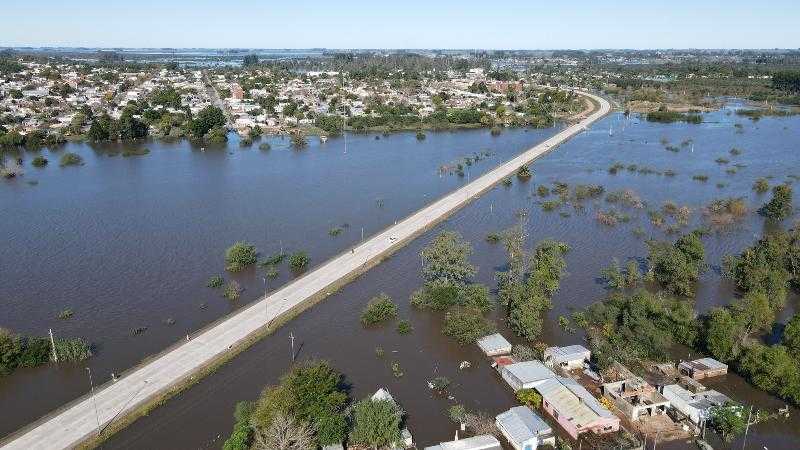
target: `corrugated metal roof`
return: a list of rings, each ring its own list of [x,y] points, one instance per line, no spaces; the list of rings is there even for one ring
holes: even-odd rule
[[[531,360],[508,365],[503,368],[509,372],[524,384],[548,379],[556,377],[555,373],[554,373],[541,362],[537,360]]]
[[[589,351],[588,349],[581,345],[569,345],[571,346],[559,347],[550,347],[546,349],[545,354],[551,357],[556,363],[583,359]]]
[[[495,333],[478,339],[477,344],[485,353],[491,355],[496,354],[499,352],[509,352],[511,348],[511,344],[499,333]]]
[[[499,441],[493,435],[480,435],[473,437],[462,439],[456,441],[444,442],[432,447],[426,447],[425,450],[501,450],[502,448]]]
[[[573,380],[559,377],[547,381],[536,387],[546,401],[559,413],[575,424],[579,429],[600,418],[613,418],[614,416],[606,409],[587,391]]]
[[[497,421],[508,434],[507,438],[513,443],[520,444],[533,438],[552,433],[552,428],[529,408],[525,406],[518,406],[500,414],[496,418]]]

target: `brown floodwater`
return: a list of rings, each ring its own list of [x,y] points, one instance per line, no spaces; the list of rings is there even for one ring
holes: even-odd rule
[[[640,226],[648,237],[671,238],[650,224],[645,211],[616,207],[631,219],[612,228],[598,223],[594,213],[612,207],[603,201],[586,200],[580,210],[567,205],[554,212],[542,212],[534,189],[541,183],[601,184],[609,191],[633,188],[652,209],[669,200],[693,208],[691,227],[705,223],[699,210],[716,197],[743,196],[754,210],[769,197],[751,192],[754,179],[769,175],[773,184],[800,174],[799,118],[767,118],[757,122],[741,119],[727,109],[706,115],[702,125],[648,123],[614,114],[533,164],[533,180],[494,189],[271,336],[259,342],[213,374],[109,440],[104,448],[219,448],[231,429],[235,402],[255,399],[264,386],[275,383],[291,364],[289,333],[295,335],[300,359],[325,358],[344,374],[355,400],[387,387],[408,413],[408,424],[420,446],[451,439],[456,427],[445,417],[448,406],[458,403],[493,415],[514,405],[513,396],[473,344],[461,348],[440,334],[440,314],[413,310],[406,300],[420,284],[418,251],[442,230],[456,230],[474,245],[473,262],[480,268],[476,280],[494,287],[493,273],[504,265],[503,247],[485,242],[486,235],[515,225],[524,210],[530,243],[549,238],[565,241],[573,248],[567,256],[568,271],[545,322],[543,341],[553,344],[579,343],[583,337],[560,330],[556,318],[601,299],[605,293],[597,273],[615,257],[622,260],[646,257],[645,241],[632,232]],[[146,175],[132,182],[126,169],[106,182],[125,184],[109,195],[100,187],[90,197],[123,215],[119,203],[133,197],[137,206],[167,203],[122,217],[85,216],[69,208],[56,209],[61,214],[104,223],[64,243],[71,227],[43,212],[65,200],[69,193],[55,192],[13,230],[25,241],[11,258],[3,254],[2,324],[29,333],[55,325],[99,343],[98,355],[90,361],[94,372],[120,370],[178,338],[185,329],[194,329],[235,307],[202,286],[209,275],[221,271],[223,249],[236,239],[248,239],[271,251],[277,251],[276,238],[288,249],[307,249],[316,263],[359,239],[361,220],[372,220],[368,235],[465,181],[454,175],[439,178],[435,167],[488,146],[497,155],[472,167],[483,171],[552,132],[516,131],[500,136],[511,141],[505,151],[483,131],[430,133],[420,148],[412,134],[398,134],[374,142],[374,135],[348,138],[348,154],[362,170],[340,166],[343,155],[339,139],[299,154],[276,147],[266,156],[254,149],[217,155],[214,165],[204,162],[210,156],[179,144],[137,160],[96,163],[147,166]],[[22,408],[25,415],[0,431],[7,432],[86,390],[81,367],[22,371],[0,382],[0,408]],[[753,213],[745,221],[704,237],[710,267],[700,281],[696,306],[700,312],[734,298],[731,284],[720,277],[721,258],[750,244],[768,226]],[[394,298],[415,329],[410,335],[397,335],[393,325],[365,330],[357,319],[367,301],[382,291]],[[795,449],[800,433],[797,408],[790,418],[753,426],[745,448]],[[784,402],[755,389],[734,374],[706,383],[736,400],[774,410]],[[74,321],[60,322],[53,317],[64,305],[52,293],[93,292],[86,311],[73,296]],[[615,162],[677,172],[674,177],[623,170],[612,176],[606,169]],[[426,382],[440,374],[451,379],[450,398],[431,393]],[[249,288],[243,300],[253,300],[264,286],[256,272],[238,276]],[[187,180],[169,189],[169,180],[152,192],[153,171]],[[170,169],[148,167],[160,153],[182,160]],[[114,301],[101,302],[106,276],[125,294],[113,294]],[[351,225],[341,238],[328,238],[326,230],[344,221]],[[47,185],[44,176],[38,186],[13,186],[20,192],[31,190],[26,205]],[[694,141],[676,153],[665,150],[662,138],[677,146],[686,139]],[[142,323],[151,326],[144,335],[133,338],[127,330]],[[742,448],[741,440],[728,444],[712,440],[716,448]],[[55,266],[46,255],[72,252]],[[798,299],[792,296],[782,318],[794,313]],[[14,263],[13,277],[6,278],[7,263],[21,259],[28,264]],[[399,362],[404,376],[394,378],[390,365]],[[90,259],[95,246],[109,257],[101,260]],[[511,338],[498,310],[495,315],[502,333]],[[688,443],[674,442],[657,448],[691,448]],[[63,230],[58,239],[46,236],[46,229]],[[49,299],[25,293],[30,289],[51,294]],[[166,317],[175,317],[178,323],[171,327],[160,323]],[[58,282],[41,288],[58,269]],[[691,179],[700,173],[710,176],[705,183]],[[79,265],[86,284],[69,267]],[[458,370],[461,361],[471,361],[471,369]],[[426,163],[419,162],[417,150],[425,150]],[[742,155],[730,156],[729,149],[742,148]],[[714,162],[718,156],[730,159],[728,165]],[[375,357],[376,346],[386,351],[383,358]],[[302,186],[287,193],[285,183]],[[161,256],[148,260],[142,256],[152,252]],[[740,163],[736,175],[725,172]],[[382,209],[375,204],[378,197],[385,199]],[[244,163],[230,162],[239,158],[253,158]],[[449,152],[437,159],[429,153]],[[361,142],[362,154],[352,150]],[[38,251],[25,252],[26,244]]]

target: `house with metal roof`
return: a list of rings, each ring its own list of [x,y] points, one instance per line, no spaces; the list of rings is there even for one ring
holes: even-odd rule
[[[704,390],[697,392],[692,392],[676,384],[661,387],[661,393],[670,403],[672,407],[687,417],[694,423],[699,425],[710,417],[710,413],[713,408],[718,406],[722,406],[730,402],[730,398],[719,392],[714,390]]]
[[[497,438],[491,435],[481,435],[463,439],[457,439],[453,441],[443,442],[437,445],[426,447],[425,450],[502,450],[501,445]]]
[[[710,377],[723,375],[727,373],[728,369],[727,365],[709,357],[688,361],[682,361],[678,366],[678,370],[681,374],[689,377],[698,380]]]
[[[620,419],[602,406],[594,396],[574,380],[562,377],[554,377],[539,384],[534,389],[542,395],[542,407],[572,438],[577,440],[579,435],[587,431],[601,434],[618,431],[620,424]]]
[[[477,344],[486,355],[490,357],[502,355],[510,354],[512,350],[512,346],[499,332],[491,335],[485,336],[477,340]]]
[[[535,450],[539,445],[546,444],[555,446],[555,439],[552,428],[542,419],[527,406],[518,406],[496,416],[496,425],[498,429],[512,447],[516,450]]]
[[[550,347],[545,350],[543,355],[544,363],[549,367],[558,367],[565,370],[582,369],[585,363],[589,362],[592,353],[582,345],[571,345],[563,347]]]
[[[528,389],[533,388],[546,381],[556,377],[555,373],[544,365],[541,361],[536,360],[532,360],[505,365],[497,367],[502,377],[511,387],[515,392],[521,389]]]

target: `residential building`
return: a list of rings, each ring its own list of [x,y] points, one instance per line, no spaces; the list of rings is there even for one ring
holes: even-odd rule
[[[602,384],[601,389],[603,396],[609,400],[632,421],[637,421],[644,417],[665,414],[671,403],[652,386],[645,381],[640,376],[627,379],[610,383]]]
[[[594,396],[574,380],[562,377],[554,377],[539,384],[535,388],[542,396],[542,406],[545,411],[558,422],[561,427],[574,439],[584,432],[590,431],[597,434],[601,434],[618,431],[620,424],[620,419],[600,404]]]
[[[591,352],[581,345],[572,345],[563,347],[550,347],[546,349],[543,355],[545,364],[549,367],[558,367],[565,370],[582,369],[589,361],[591,356]]]
[[[710,377],[719,376],[726,374],[729,366],[709,357],[689,361],[682,361],[678,366],[678,370],[681,374],[689,377],[698,380]]]
[[[533,388],[546,381],[555,378],[557,375],[544,365],[541,361],[533,360],[504,365],[499,365],[498,369],[502,377],[510,386],[515,392],[521,389],[528,389]]]
[[[512,350],[512,346],[501,334],[497,333],[491,335],[485,336],[477,340],[477,344],[486,355],[490,357],[509,354]]]
[[[669,401],[672,407],[687,417],[694,423],[699,425],[709,418],[711,410],[715,407],[724,405],[730,401],[730,398],[714,390],[704,390],[696,393],[691,392],[676,384],[663,386],[660,393]]]
[[[555,439],[552,428],[542,419],[527,406],[519,406],[510,409],[496,416],[496,425],[498,429],[512,447],[516,450],[536,450],[539,445],[548,444],[555,446]]]
[[[493,435],[481,435],[463,439],[457,439],[453,441],[443,442],[437,445],[426,447],[425,450],[502,450],[500,442]]]

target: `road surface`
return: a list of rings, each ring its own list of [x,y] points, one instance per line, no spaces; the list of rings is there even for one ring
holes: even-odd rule
[[[6,438],[0,445],[6,450],[55,449],[70,448],[95,437],[98,430],[158,400],[167,391],[183,383],[188,383],[204,369],[236,351],[239,346],[264,333],[264,329],[302,310],[365,271],[505,178],[514,175],[518,169],[577,134],[610,111],[610,104],[603,98],[587,93],[581,93],[595,100],[600,107],[582,120],[455,191],[425,207],[353,248],[333,258],[312,271],[216,323],[198,332],[188,340],[156,356],[149,361],[129,371],[126,375],[95,390],[94,396],[85,396],[58,410]]]

